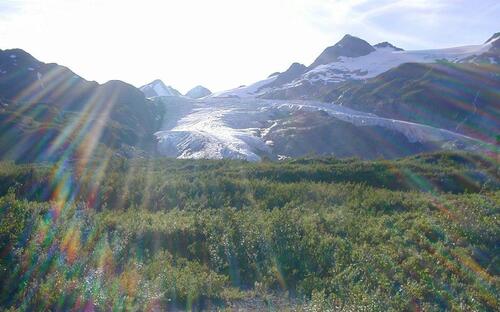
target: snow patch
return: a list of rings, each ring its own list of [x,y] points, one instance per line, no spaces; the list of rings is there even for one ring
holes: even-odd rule
[[[151,97],[172,96],[180,96],[180,93],[172,87],[171,86],[167,86],[160,80],[156,80],[151,83],[141,87],[140,86],[140,90],[144,93],[150,95],[147,97]]]
[[[211,97],[236,97],[241,98],[256,97],[265,93],[268,89],[264,87],[272,82],[277,79],[278,75],[259,81],[254,83],[248,86],[244,86],[229,90],[218,92],[211,95]]]
[[[367,55],[359,57],[339,57],[339,61],[317,67],[303,75],[301,79],[314,83],[324,83],[339,82],[351,79],[355,80],[372,78],[400,65],[406,63],[431,63],[440,60],[446,60],[452,62],[457,62],[462,59],[488,51],[488,45],[476,45],[445,49],[433,50],[411,51],[398,51],[388,47],[378,48],[373,52]],[[300,81],[294,81],[286,87],[294,86]]]

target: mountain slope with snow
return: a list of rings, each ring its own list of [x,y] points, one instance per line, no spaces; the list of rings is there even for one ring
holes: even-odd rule
[[[247,86],[242,86],[232,89],[213,93],[210,97],[231,98],[253,98],[264,95],[268,91],[272,91],[272,88],[266,86],[271,84],[278,78],[279,74],[269,76],[265,79],[251,84]]]
[[[203,97],[211,95],[212,93],[210,90],[200,85],[199,85],[189,90],[185,95],[186,97],[194,99],[203,98]]]
[[[270,97],[273,93],[286,91],[288,89],[299,87],[303,85],[322,86],[352,80],[364,80],[375,77],[385,72],[402,64],[409,63],[433,63],[439,61],[445,61],[457,63],[467,59],[473,56],[477,56],[487,52],[492,48],[492,43],[488,43],[481,45],[475,45],[444,49],[412,51],[402,51],[390,46],[378,47],[372,52],[366,55],[357,57],[346,57],[340,56],[337,61],[328,64],[320,65],[310,70],[294,81],[268,92],[265,96]]]
[[[308,68],[313,69],[321,65],[329,64],[338,61],[342,57],[356,58],[357,57],[365,56],[375,51],[374,47],[373,47],[367,42],[359,38],[349,35],[345,35],[340,41],[333,46],[326,48],[316,59]]]
[[[500,102],[494,88],[498,77],[494,60],[485,65],[476,65],[477,57],[497,53],[497,35],[483,44],[444,49],[406,51],[386,42],[372,46],[364,40],[347,35],[340,42],[324,51],[309,68],[296,62],[287,70],[252,84],[213,94],[201,100],[183,101],[182,106],[165,98],[167,110],[172,115],[157,134],[159,152],[163,155],[180,158],[232,158],[257,161],[263,158],[278,159],[314,154],[344,157],[354,156],[366,159],[381,157],[392,158],[421,152],[445,149],[493,151],[494,147],[485,142],[494,143],[487,138],[495,128],[494,111]],[[484,132],[468,131],[471,126]],[[436,95],[427,98],[423,94]],[[468,136],[471,132],[475,138]]]
[[[139,88],[144,94],[147,98],[152,98],[162,96],[182,96],[181,93],[174,88],[170,86],[165,85],[161,80],[157,79],[150,83],[143,86]]]
[[[326,87],[342,82],[370,79],[398,66],[407,63],[433,63],[443,61],[456,63],[465,62],[472,62],[480,60],[491,64],[498,65],[498,36],[494,36],[483,44],[440,49],[408,51],[398,48],[387,42],[381,43],[371,47],[366,41],[352,36],[346,35],[343,39],[333,46],[325,50],[308,69],[291,81],[286,81],[282,83],[275,83],[280,75],[274,75],[250,85],[216,93],[211,97],[237,97],[241,98],[256,97],[275,99],[312,99],[317,98],[316,94]]]

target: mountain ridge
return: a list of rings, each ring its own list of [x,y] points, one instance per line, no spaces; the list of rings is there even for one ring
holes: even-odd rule
[[[338,60],[339,57],[356,57],[363,56],[375,51],[375,50],[369,43],[364,40],[357,37],[346,34],[341,40],[334,45],[327,48],[323,51],[309,67],[309,69],[313,69],[318,66],[330,63],[334,61]]]
[[[183,95],[177,90],[171,86],[167,86],[163,81],[159,79],[155,79],[155,80],[147,84],[140,87],[139,90],[141,90],[147,98],[152,98],[162,96],[171,96],[178,97]]]
[[[0,51],[0,128],[4,130],[0,142],[9,148],[0,157],[31,159],[56,159],[47,153],[42,156],[28,153],[37,141],[57,142],[58,154],[82,142],[74,140],[75,135],[86,136],[85,131],[93,130],[99,143],[115,151],[132,150],[158,151],[161,155],[180,158],[235,158],[256,161],[267,158],[276,160],[313,154],[364,158],[405,156],[414,153],[446,149],[494,152],[495,134],[498,130],[496,115],[500,101],[495,89],[498,84],[498,36],[494,35],[485,44],[435,50],[405,51],[385,41],[373,46],[362,39],[347,34],[336,44],[324,50],[317,60],[320,64],[313,68],[295,62],[286,70],[250,85],[212,94],[208,89],[198,85],[184,95],[158,79],[138,89],[122,81],[111,81],[101,84],[85,80],[64,66],[42,63],[23,50]],[[398,146],[386,145],[386,150],[381,150],[375,145],[386,141],[398,142]],[[79,121],[73,137],[65,137],[65,131]],[[16,144],[16,137],[21,137],[24,144]]]
[[[143,154],[143,150],[154,151],[153,135],[161,121],[162,109],[152,102],[146,99],[142,92],[129,84],[118,80],[112,80],[102,84],[84,79],[66,67],[53,63],[45,63],[38,60],[28,53],[20,49],[0,51],[0,127],[1,131],[0,140],[2,147],[0,158],[24,162],[39,161],[54,161],[63,157],[77,158],[90,157],[94,151],[105,153],[107,149],[125,155]],[[44,141],[50,148],[39,150],[36,146]],[[87,150],[82,154],[81,149]]]

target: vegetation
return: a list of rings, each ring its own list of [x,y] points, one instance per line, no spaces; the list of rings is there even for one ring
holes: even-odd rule
[[[17,165],[6,162],[0,164],[0,307],[13,310],[149,310],[170,308],[203,309],[228,309],[239,306],[309,311],[340,310],[477,310],[482,311],[495,310],[499,307],[500,269],[500,196],[498,164],[495,160],[472,154],[437,153],[390,161],[362,161],[354,159],[304,159],[253,164],[239,161],[149,160],[110,159],[84,164]]]
[[[320,99],[327,101],[335,101],[340,104],[359,110],[374,113],[382,117],[412,121],[465,134],[489,143],[495,143],[495,137],[499,131],[497,117],[500,107],[498,87],[500,80],[500,70],[496,65],[476,63],[455,63],[442,60],[433,64],[410,63],[403,64],[365,82],[346,82],[340,87],[335,88]]]

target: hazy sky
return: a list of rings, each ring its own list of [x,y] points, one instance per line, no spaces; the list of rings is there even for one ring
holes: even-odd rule
[[[293,62],[297,61],[309,65],[323,49],[337,42],[346,33],[360,37],[373,44],[384,40],[406,49],[432,48],[481,43],[494,33],[500,31],[500,1],[495,0],[314,0],[186,0],[0,0],[0,49],[22,48],[43,62],[55,62],[67,66],[86,79],[101,82],[117,78],[138,86],[159,78],[183,92],[200,83],[215,92],[259,80],[276,71],[283,71]]]

